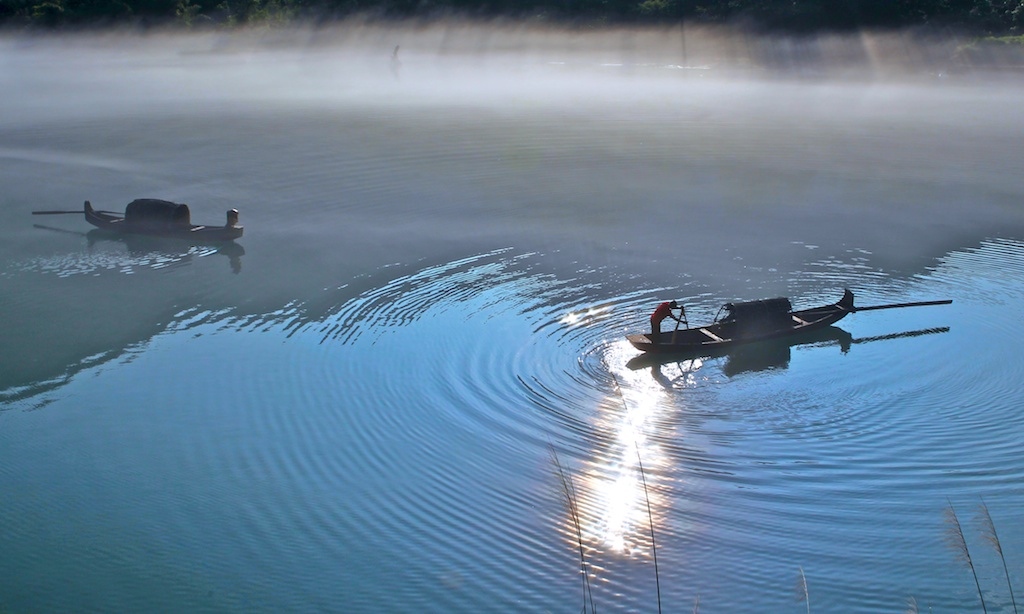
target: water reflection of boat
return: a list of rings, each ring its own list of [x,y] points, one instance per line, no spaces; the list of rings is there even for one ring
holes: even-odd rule
[[[88,246],[92,247],[101,242],[113,242],[125,245],[129,254],[138,255],[156,252],[164,254],[169,258],[175,260],[191,259],[191,254],[187,251],[182,253],[182,243],[177,240],[147,235],[115,234],[96,229],[86,232],[68,230],[34,223],[35,228],[61,233],[87,237]],[[223,255],[229,258],[231,268],[234,273],[239,273],[241,269],[241,257],[245,255],[245,250],[241,245],[234,242],[215,242],[208,246],[214,253]],[[193,247],[190,241],[189,248]]]
[[[658,354],[687,354],[695,356],[712,356],[739,346],[775,339],[796,338],[831,326],[849,314],[862,311],[918,306],[949,304],[951,300],[931,301],[859,307],[854,306],[854,294],[848,288],[841,299],[833,304],[802,310],[793,310],[789,299],[779,298],[739,303],[727,303],[719,311],[719,315],[712,324],[690,328],[683,311],[677,322],[687,325],[683,330],[677,327],[672,333],[627,335],[627,340],[639,351]]]
[[[33,293],[19,292],[16,300],[1,301],[0,316],[7,325],[0,334],[0,347],[19,349],[0,362],[0,413],[20,401],[38,396],[45,403],[44,393],[61,388],[81,372],[115,360],[134,347],[143,347],[158,334],[215,320],[218,314],[246,303],[234,289],[242,286],[223,284],[225,272],[217,254],[228,257],[232,272],[239,272],[246,250],[236,242],[223,242],[207,245],[150,235],[116,234],[92,228],[87,232],[35,224],[34,227],[71,238],[54,242],[53,253],[24,259],[18,275],[9,277],[14,285],[33,289]],[[184,270],[187,266],[194,274],[152,274],[156,271]],[[77,318],[67,317],[66,308],[69,300],[76,305]],[[252,311],[256,318],[277,309],[276,303],[265,311]],[[34,283],[49,278],[61,279],[59,283]],[[31,359],[19,354],[32,351]],[[90,321],[90,326],[82,327],[81,321]],[[194,268],[201,261],[207,265]]]
[[[626,366],[633,371],[651,367],[656,376],[662,366],[672,363],[684,363],[704,359],[726,357],[723,372],[730,377],[743,373],[761,371],[777,368],[787,368],[791,357],[791,348],[795,346],[827,346],[838,345],[842,353],[847,353],[853,345],[879,341],[913,337],[949,332],[949,327],[930,328],[868,337],[855,338],[848,332],[836,326],[829,327],[786,338],[768,340],[726,348],[720,348],[713,352],[697,352],[689,354],[664,354],[648,353],[637,356],[627,362]]]
[[[627,367],[636,370],[700,358],[704,359],[727,357],[728,363],[735,366],[728,369],[736,372],[761,370],[788,365],[791,347],[796,345],[831,344],[838,343],[843,353],[848,352],[853,340],[851,334],[835,325],[828,327],[796,334],[783,339],[775,339],[735,346],[720,346],[706,350],[696,350],[690,353],[680,352],[670,354],[664,353],[647,353],[639,355],[627,362]]]
[[[181,248],[182,244],[175,239],[146,235],[120,234],[114,234],[98,230],[92,230],[85,234],[89,245],[92,246],[100,242],[108,241],[124,244],[130,254],[141,254],[153,252],[162,252],[174,257],[183,256]],[[245,255],[245,251],[242,245],[234,242],[215,242],[206,246],[215,253],[228,257],[232,271],[238,274],[241,270],[241,257]]]
[[[232,241],[243,236],[243,227],[238,225],[238,211],[234,209],[228,210],[225,225],[219,226],[191,225],[188,206],[155,199],[140,199],[129,203],[124,216],[108,212],[94,210],[89,201],[84,202],[84,213],[86,221],[96,227],[108,231],[121,234],[140,234],[207,242]],[[147,211],[147,215],[131,216],[134,205],[136,210]],[[141,208],[136,205],[154,205],[146,208]],[[154,215],[158,210],[161,215]]]

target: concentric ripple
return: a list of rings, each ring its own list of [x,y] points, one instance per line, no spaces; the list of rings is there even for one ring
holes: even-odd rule
[[[535,609],[578,603],[579,546],[585,551],[597,603],[640,610],[653,604],[655,543],[665,602],[719,604],[738,610],[784,607],[794,570],[801,565],[844,611],[869,611],[904,602],[907,581],[942,603],[960,603],[927,573],[911,571],[880,581],[877,565],[902,565],[918,551],[943,547],[933,531],[950,492],[965,502],[983,494],[1001,514],[1013,513],[1009,494],[1024,477],[1018,458],[1021,366],[1006,339],[1022,334],[1015,312],[1024,282],[1024,249],[1019,242],[993,241],[946,257],[924,275],[891,283],[868,266],[838,263],[861,305],[952,297],[952,306],[850,315],[836,339],[716,358],[637,363],[624,335],[643,328],[649,308],[663,296],[684,296],[693,319],[714,311],[718,301],[701,288],[649,288],[606,269],[559,268],[544,254],[501,249],[411,271],[381,270],[382,281],[353,296],[348,285],[335,289],[337,309],[311,322],[301,301],[260,317],[240,317],[227,310],[184,309],[149,344],[121,357],[116,369],[100,365],[57,385],[64,392],[20,400],[27,408],[45,397],[54,417],[85,407],[94,417],[82,424],[98,446],[110,445],[123,430],[148,434],[123,453],[135,463],[168,467],[155,493],[141,474],[99,466],[103,487],[149,493],[124,510],[108,509],[112,521],[159,505],[169,508],[162,530],[178,536],[174,551],[216,569],[247,560],[251,594],[223,594],[223,603],[239,605],[254,595],[276,609],[303,609],[307,595],[355,609],[467,609],[497,604]],[[121,380],[150,381],[142,394]],[[874,585],[875,596],[866,602],[858,586]],[[828,261],[814,265],[827,280]],[[396,586],[386,595],[373,587]]]
[[[965,314],[1015,303],[1018,290],[1011,283],[1000,297],[983,297],[975,290],[993,278],[1019,276],[1020,245],[995,242],[945,259],[928,275],[901,286],[899,296],[879,271],[843,264],[843,284],[857,287],[860,304],[953,297],[953,308],[855,315],[845,323],[852,337],[849,347],[831,341],[786,349],[783,362],[750,365],[735,357],[667,363],[635,371],[626,365],[636,354],[621,338],[644,323],[645,313],[662,290],[650,289],[624,295],[603,284],[602,271],[581,272],[570,281],[544,270],[543,256],[502,250],[431,268],[393,281],[344,305],[336,316],[299,333],[319,335],[325,366],[346,372],[359,394],[374,397],[381,429],[410,429],[425,462],[441,463],[454,439],[486,440],[491,451],[477,461],[492,474],[505,473],[491,458],[510,454],[543,459],[552,447],[574,477],[583,533],[598,569],[606,571],[635,556],[650,561],[649,522],[671,539],[697,539],[692,531],[709,523],[707,540],[725,530],[731,535],[710,557],[747,557],[750,543],[769,543],[783,550],[767,560],[780,567],[800,556],[808,529],[826,542],[828,527],[848,525],[885,540],[886,532],[869,529],[864,516],[878,507],[820,508],[821,498],[861,497],[880,488],[879,506],[903,513],[887,494],[914,492],[938,502],[945,487],[935,484],[935,475],[989,475],[992,487],[1020,476],[996,467],[1010,460],[1015,437],[999,431],[1017,393],[1005,378],[1016,377],[1019,362],[998,358],[979,371],[956,360],[960,331],[972,325]],[[965,437],[990,449],[987,460],[965,461],[960,469],[939,469]],[[496,516],[512,521],[516,508],[479,510],[460,519],[477,529]],[[541,491],[524,499],[532,505],[550,505],[551,492]],[[373,439],[357,456],[388,463],[372,451],[382,442]],[[432,478],[440,490],[458,490],[438,472]],[[696,293],[696,311],[711,310],[710,298]],[[429,511],[394,501],[425,522]],[[754,575],[752,583],[769,591],[774,579]],[[932,505],[917,508],[916,515],[931,514]],[[571,541],[576,534],[567,526],[562,537]],[[422,411],[431,411],[434,421],[423,421]],[[770,522],[762,514],[777,507]],[[1000,326],[1020,327],[995,317]]]

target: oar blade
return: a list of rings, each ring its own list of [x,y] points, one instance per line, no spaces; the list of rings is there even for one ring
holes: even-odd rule
[[[927,301],[891,304],[860,307],[855,307],[854,312],[875,310],[911,307],[928,306],[945,305],[950,304],[953,302],[950,298],[945,300]]]

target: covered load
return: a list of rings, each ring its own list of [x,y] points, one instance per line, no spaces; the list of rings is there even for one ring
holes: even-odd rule
[[[157,199],[136,199],[127,205],[125,213],[125,221],[132,224],[178,226],[187,227],[191,225],[189,207],[185,204],[180,204]]]
[[[725,321],[733,321],[740,324],[788,324],[791,316],[792,306],[788,298],[781,297],[747,302],[729,303],[724,306],[727,313]]]
[[[783,297],[752,301],[735,303],[727,303],[725,306],[729,319],[753,319],[778,316],[787,316],[792,310],[792,306],[788,298]]]

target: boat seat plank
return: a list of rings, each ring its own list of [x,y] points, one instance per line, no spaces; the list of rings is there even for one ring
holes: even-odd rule
[[[713,340],[719,342],[723,342],[725,340],[712,332],[705,328],[700,328],[699,330]]]
[[[796,324],[801,325],[808,325],[808,322],[799,317],[795,315],[792,315],[792,318]]]

